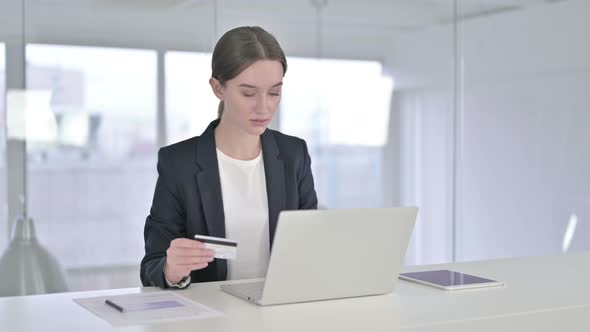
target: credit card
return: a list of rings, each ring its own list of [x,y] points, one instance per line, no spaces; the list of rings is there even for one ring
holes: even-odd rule
[[[205,236],[199,235],[195,235],[194,239],[204,243],[207,248],[214,250],[214,257],[220,259],[236,259],[237,255],[237,241],[231,240],[225,238]]]

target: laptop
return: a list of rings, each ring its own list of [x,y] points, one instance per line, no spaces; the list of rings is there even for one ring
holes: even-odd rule
[[[417,214],[418,209],[414,207],[396,208],[315,210],[282,211],[279,216],[272,250],[265,280],[261,282],[250,282],[222,285],[222,290],[230,294],[259,305],[272,305],[374,295],[391,293],[395,288]]]

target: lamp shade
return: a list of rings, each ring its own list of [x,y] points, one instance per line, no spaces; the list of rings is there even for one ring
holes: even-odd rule
[[[67,286],[63,272],[57,260],[52,256],[48,250],[41,246],[36,237],[33,220],[25,217],[17,220],[14,226],[12,239],[5,251],[0,259],[0,296],[11,296],[28,295],[61,292],[67,291]]]

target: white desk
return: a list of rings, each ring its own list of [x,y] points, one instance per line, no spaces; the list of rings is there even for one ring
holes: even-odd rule
[[[486,289],[447,292],[399,280],[395,294],[319,302],[262,307],[241,300],[218,290],[221,283],[193,284],[189,289],[177,292],[225,313],[225,317],[206,320],[192,320],[151,325],[117,328],[118,331],[219,331],[396,331],[590,331],[590,252],[565,255],[510,259],[407,268],[408,271],[447,268],[492,278],[506,282],[506,286]],[[22,297],[0,298],[0,332],[17,331],[106,331],[113,330],[110,325],[73,302],[72,298],[140,292],[148,292],[160,290],[151,288],[136,288],[100,291],[54,294]]]

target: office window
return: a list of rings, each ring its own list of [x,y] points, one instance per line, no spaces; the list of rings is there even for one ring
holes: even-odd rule
[[[304,138],[308,143],[320,206],[327,208],[380,207],[385,204],[383,196],[383,147],[386,143],[388,135],[391,94],[393,90],[393,79],[383,75],[380,63],[373,61],[289,58],[289,70],[284,80],[283,96],[280,114],[280,128],[283,132]]]
[[[208,124],[217,117],[218,100],[213,93],[208,82],[211,75],[211,53],[167,52],[165,57],[166,99],[167,143],[171,144],[201,134]]]
[[[155,51],[145,50],[31,44],[26,47],[28,92],[35,95],[39,103],[38,111],[45,120],[43,129],[27,137],[29,212],[35,222],[39,238],[60,261],[70,276],[85,268],[96,272],[116,266],[137,267],[143,255],[143,226],[148,213],[155,183],[156,135],[156,90],[157,60]],[[92,279],[88,278],[89,285],[73,284],[73,288],[98,288]]]
[[[386,142],[390,109],[389,109],[393,83],[392,78],[382,75],[382,66],[379,62],[371,61],[320,59],[298,58],[288,58],[289,71],[285,78],[285,92],[283,96],[281,108],[281,130],[296,133],[305,137],[313,137],[313,143],[325,146],[332,145],[382,147]]]

